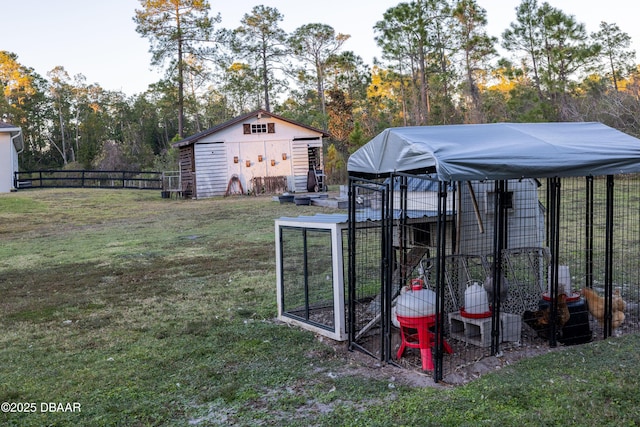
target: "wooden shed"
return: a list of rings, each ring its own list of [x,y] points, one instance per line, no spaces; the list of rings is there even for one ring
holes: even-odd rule
[[[0,193],[4,193],[15,190],[14,173],[18,171],[18,154],[23,151],[24,146],[22,132],[21,128],[10,124],[6,123],[0,121]]]
[[[304,192],[309,190],[309,178],[311,173],[314,177],[324,177],[323,169],[323,138],[330,136],[326,132],[294,121],[263,110],[258,110],[239,116],[173,144],[180,150],[179,158],[182,190],[185,197],[204,198],[240,192],[246,194],[253,191],[260,193]]]

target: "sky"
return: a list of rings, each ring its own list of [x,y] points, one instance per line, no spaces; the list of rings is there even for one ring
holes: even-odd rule
[[[56,66],[63,66],[70,76],[83,74],[88,84],[95,83],[108,90],[121,91],[130,96],[145,91],[149,84],[156,82],[162,77],[162,72],[150,66],[149,42],[136,32],[133,18],[136,8],[141,9],[140,0],[0,0],[0,49],[17,54],[19,63],[31,68],[44,77]],[[374,57],[381,57],[375,42],[373,27],[387,9],[399,4],[401,0],[223,0],[209,0],[212,14],[220,13],[222,20],[218,27],[233,29],[239,26],[243,15],[249,13],[253,7],[260,4],[277,8],[284,17],[281,26],[288,33],[307,23],[321,23],[330,25],[338,32],[352,36],[343,46],[343,50],[351,50],[363,58],[364,62],[371,65]],[[601,0],[546,0],[549,4],[575,17],[578,22],[584,23],[589,34],[598,31],[600,22],[615,23],[632,38],[633,47],[640,56],[640,28],[634,0],[619,0],[609,4]],[[488,34],[498,37],[515,21],[515,9],[522,0],[476,0],[487,12]]]

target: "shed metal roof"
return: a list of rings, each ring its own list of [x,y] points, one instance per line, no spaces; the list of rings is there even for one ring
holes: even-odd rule
[[[12,125],[12,124],[0,121],[0,132],[10,133],[14,146],[17,152],[22,152],[24,148],[24,144],[22,132],[21,128],[17,126]]]
[[[260,116],[265,118],[272,117],[309,130],[321,134],[322,137],[330,137],[328,133],[321,130],[272,113],[262,109],[260,109],[241,115],[196,134],[190,136],[182,140],[172,144],[172,146],[177,148],[193,144],[201,139],[225,129],[236,124],[243,122],[251,118]]]

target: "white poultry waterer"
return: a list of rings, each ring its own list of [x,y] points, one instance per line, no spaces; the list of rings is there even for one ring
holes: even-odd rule
[[[465,303],[464,308],[461,309],[461,315],[464,317],[488,317],[492,315],[489,307],[487,293],[483,286],[479,285],[477,282],[473,282],[473,284],[467,287],[465,291]]]
[[[395,309],[395,313],[397,316],[408,317],[421,317],[430,316],[435,314],[436,297],[435,292],[429,289],[425,289],[423,286],[424,283],[422,279],[417,278],[411,280],[411,289],[404,292],[397,298]]]
[[[559,293],[563,293],[568,296],[573,295],[571,281],[571,277],[569,269],[569,266],[563,265],[558,265],[558,283]],[[551,294],[551,290],[553,274],[553,272],[550,268],[549,272],[548,283],[548,294]]]

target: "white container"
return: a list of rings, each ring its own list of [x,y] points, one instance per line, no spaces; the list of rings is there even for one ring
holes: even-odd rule
[[[412,289],[401,294],[397,299],[395,309],[396,316],[409,317],[421,317],[434,315],[436,306],[436,296],[434,291],[427,289]]]
[[[569,266],[563,265],[558,265],[558,292],[570,296],[573,294],[572,290],[570,273]],[[549,272],[548,289],[549,296],[551,293],[551,285],[553,272],[551,269]]]
[[[465,291],[465,301],[464,312],[471,314],[481,314],[489,312],[489,308],[487,294],[486,290],[475,281],[470,287],[469,285]]]

